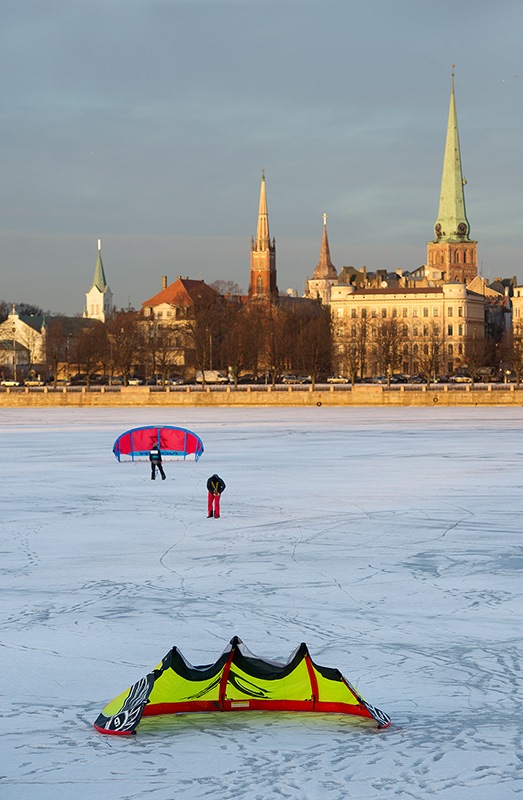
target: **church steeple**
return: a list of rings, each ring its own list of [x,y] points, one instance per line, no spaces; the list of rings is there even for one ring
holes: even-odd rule
[[[305,296],[314,299],[320,299],[325,304],[330,303],[331,289],[338,279],[337,272],[331,260],[326,225],[327,216],[324,212],[323,217],[323,234],[319,261],[313,273],[313,279],[306,279],[306,287]]]
[[[101,240],[98,238],[98,252],[93,281],[90,290],[86,294],[86,300],[83,317],[98,319],[104,323],[107,316],[111,311],[112,307],[112,293],[106,281],[101,255]]]
[[[326,222],[327,216],[325,213],[323,216],[324,223],[323,228],[323,234],[319,262],[314,271],[313,275],[313,279],[337,279],[337,273],[335,268],[331,261],[330,252],[327,234],[327,229]]]
[[[276,283],[276,262],[275,239],[270,240],[269,231],[265,179],[264,170],[262,175],[256,239],[251,239],[251,259],[249,293],[249,297],[263,296],[270,297],[278,294],[278,289]]]
[[[96,264],[95,269],[92,287],[98,288],[100,292],[104,292],[107,287],[107,284],[104,271],[101,255],[101,241],[102,240],[98,239],[98,255]]]
[[[441,241],[461,242],[468,239],[468,235],[470,228],[465,211],[464,188],[465,182],[462,175],[461,159],[454,90],[454,74],[452,74],[452,84],[442,178],[440,202],[438,216],[434,229],[436,238]]]
[[[477,275],[476,241],[469,239],[470,226],[465,211],[464,188],[466,182],[463,178],[462,171],[454,88],[454,73],[452,73],[451,95],[450,102],[438,216],[434,227],[435,239],[428,243],[428,263],[430,267],[440,270],[446,280],[468,282]]]

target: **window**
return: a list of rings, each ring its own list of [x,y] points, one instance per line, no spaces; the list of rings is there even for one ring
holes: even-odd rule
[[[463,329],[464,327],[461,323],[458,327],[458,335],[461,336],[463,335]]]
[[[352,324],[351,327],[351,334],[354,338],[357,334],[357,326],[354,324]]]
[[[397,308],[393,308],[392,311],[392,317],[394,318],[398,316],[398,312]]]
[[[405,308],[405,306],[402,310],[402,316],[405,318],[409,317],[408,316],[408,308]]]
[[[423,317],[428,317],[429,315],[429,309],[428,307],[424,307],[423,310]]]
[[[418,310],[417,308],[413,308],[412,311],[412,317],[418,317]]]
[[[448,355],[451,356],[453,355],[453,345],[451,344],[449,344],[447,348]]]
[[[403,350],[402,351],[404,355],[408,355],[409,349],[408,344],[404,344],[403,346]]]
[[[453,336],[453,325],[451,324],[450,323],[447,327],[447,335],[449,336]]]
[[[458,346],[458,354],[461,355],[463,354],[463,346],[464,345],[460,344]]]
[[[458,316],[463,316],[463,309],[462,307],[458,307]]]
[[[425,355],[429,355],[429,346],[430,345],[426,344],[424,346],[424,353]]]
[[[381,311],[381,317],[383,318],[387,318],[387,308],[382,308]]]
[[[417,344],[414,344],[413,347],[413,355],[416,356],[418,355],[418,351],[419,349]]]
[[[448,308],[447,306],[447,315],[448,317],[452,317],[453,315],[453,307],[449,306]]]
[[[263,280],[262,276],[258,276],[257,281],[257,292],[258,294],[262,294],[263,292]]]
[[[357,316],[357,309],[355,308],[351,308],[351,315],[350,315],[352,319],[356,318]]]
[[[157,313],[157,317],[159,318],[163,316],[163,312],[160,310],[158,310]]]
[[[424,324],[423,327],[423,336],[425,336],[425,337],[429,335],[429,328],[428,324]]]
[[[343,316],[343,308],[338,307],[337,310],[337,316],[338,318],[342,318]]]
[[[408,325],[402,325],[402,335],[405,337],[409,336],[408,335]]]
[[[376,318],[377,316],[377,310],[376,308],[372,308],[371,312],[371,316],[372,318]]]
[[[436,324],[433,325],[433,330],[434,336],[439,336],[440,334],[440,326]]]
[[[433,307],[432,312],[433,317],[439,317],[439,307]]]
[[[361,311],[361,315],[362,319],[365,319],[367,316],[367,310],[366,308],[362,308]]]
[[[418,336],[419,334],[419,326],[416,324],[414,324],[412,328],[412,332],[413,336]]]

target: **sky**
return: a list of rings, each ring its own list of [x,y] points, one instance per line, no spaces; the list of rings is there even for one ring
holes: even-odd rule
[[[279,290],[302,292],[319,259],[325,212],[333,265],[410,270],[423,264],[437,215],[453,65],[470,238],[478,239],[478,269],[486,278],[523,276],[521,265],[523,81],[523,6],[519,0],[442,0],[436,4],[419,0],[144,0],[8,0],[3,4],[0,49],[2,179],[0,183],[0,300],[34,303],[55,313],[81,314],[94,274],[99,237],[106,276],[118,307],[136,307],[161,289],[162,276],[231,280],[248,289],[251,237],[256,231],[261,174],[265,170],[271,236],[275,236]]]

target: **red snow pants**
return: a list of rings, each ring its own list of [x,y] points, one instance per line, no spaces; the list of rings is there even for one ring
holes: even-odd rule
[[[210,491],[208,494],[208,514],[210,517],[213,513],[213,504],[214,506],[214,517],[220,518],[220,494],[213,495]]]

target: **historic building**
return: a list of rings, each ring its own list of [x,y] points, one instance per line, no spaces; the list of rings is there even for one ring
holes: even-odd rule
[[[454,90],[454,77],[452,73],[452,84],[444,160],[438,216],[434,227],[435,239],[427,243],[427,268],[433,272],[441,273],[440,278],[449,281],[460,281],[468,284],[477,274],[477,241],[469,239],[470,226],[465,213],[464,186],[467,182],[463,180]]]
[[[45,338],[46,316],[20,316],[16,311],[15,305],[13,304],[12,311],[4,322],[0,324],[0,367],[8,367],[12,375],[21,378],[23,373],[32,367],[42,364],[45,360]]]
[[[276,250],[275,239],[270,239],[266,196],[265,177],[262,173],[256,240],[252,237],[251,244],[250,277],[248,295],[250,299],[265,297],[269,298],[278,297],[278,292],[276,273]]]
[[[331,301],[335,347],[335,365],[338,375],[347,374],[347,352],[365,338],[365,374],[374,375],[382,374],[383,366],[380,362],[380,350],[377,339],[385,334],[383,323],[390,321],[396,340],[395,345],[403,354],[397,363],[397,371],[412,374],[420,371],[420,364],[425,351],[438,343],[439,359],[439,370],[450,373],[465,359],[467,344],[471,341],[483,341],[485,328],[484,297],[467,289],[464,284],[455,282],[437,286],[394,288],[358,288],[348,285],[337,285],[332,288]]]
[[[319,299],[325,304],[329,304],[331,297],[331,289],[338,281],[338,277],[336,269],[331,260],[329,245],[328,241],[326,219],[328,215],[324,214],[323,234],[319,261],[314,271],[312,280],[307,278],[306,285],[305,297],[312,299]]]
[[[202,280],[195,280],[178,276],[174,283],[167,285],[167,276],[162,276],[162,291],[142,303],[142,318],[146,324],[151,346],[155,340],[156,345],[151,347],[152,350],[156,349],[159,362],[163,358],[165,365],[179,372],[185,373],[187,369],[195,367],[194,348],[194,341],[191,340],[190,331],[193,314],[191,310],[198,300],[213,303],[220,295]],[[212,351],[212,340],[209,345]]]
[[[453,75],[438,217],[434,228],[436,239],[428,243],[428,263],[411,273],[379,271],[372,275],[349,268],[342,270],[338,284],[330,286],[330,303],[333,320],[336,367],[340,375],[347,372],[348,355],[357,347],[365,347],[365,358],[361,359],[365,374],[375,375],[382,372],[379,338],[386,335],[386,321],[391,320],[387,333],[389,337],[393,334],[398,338],[394,346],[400,349],[402,358],[397,360],[398,370],[410,374],[420,371],[424,355],[437,350],[439,370],[449,373],[466,363],[467,353],[484,341],[486,332],[497,325],[501,296],[497,293],[487,292],[477,277],[476,241],[469,239],[470,226],[466,217],[454,91]],[[467,286],[474,280],[476,284]]]
[[[83,315],[85,318],[94,319],[105,322],[112,309],[113,303],[113,298],[112,293],[106,281],[101,255],[101,241],[99,238],[98,243],[98,253],[92,286],[86,295],[85,309]]]

